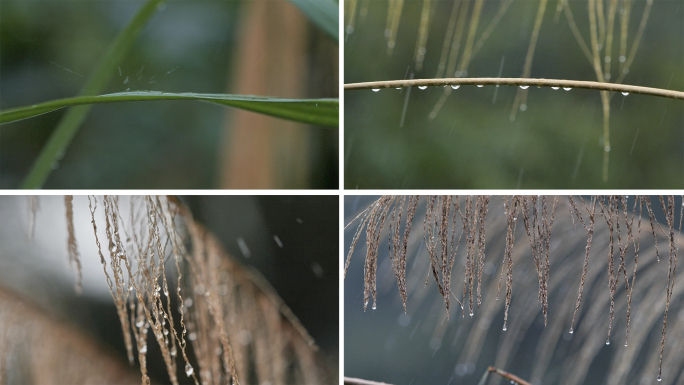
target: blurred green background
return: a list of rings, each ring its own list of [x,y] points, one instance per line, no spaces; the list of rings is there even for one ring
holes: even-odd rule
[[[45,188],[220,188],[222,178],[221,159],[227,156],[233,110],[202,103],[172,101],[167,102],[118,103],[94,106],[61,160],[48,179]],[[4,109],[76,95],[106,49],[145,1],[67,1],[1,0],[0,5],[0,108]],[[237,74],[240,42],[244,37],[240,25],[249,2],[232,0],[171,1],[162,5],[145,28],[103,94],[131,90],[215,93],[236,92],[240,80]],[[0,188],[18,188],[65,110],[61,110],[34,118],[2,126],[0,130]],[[282,181],[282,187],[319,188],[336,188],[338,181],[338,134],[336,130],[302,126],[303,136],[308,142],[305,155],[306,176],[295,182]],[[299,71],[311,74],[303,88],[307,98],[337,97],[337,71],[323,65],[331,60],[329,52],[337,49],[336,43],[303,17],[306,27],[306,51],[301,60],[306,66]],[[289,97],[272,90],[267,96]]]
[[[464,86],[453,92],[435,119],[431,121],[427,118],[443,92],[442,88],[412,89],[406,106],[404,125],[400,126],[407,90],[384,89],[376,93],[366,90],[345,92],[345,188],[677,188],[684,187],[684,101],[639,95],[614,95],[611,104],[611,150],[608,182],[602,182],[603,143],[602,108],[599,92],[588,90],[555,91],[549,88],[529,89],[526,112],[518,111],[515,121],[508,120],[517,88]],[[413,56],[417,39],[423,0],[405,0],[393,56],[386,55],[387,42],[384,35],[388,6],[388,1],[359,1],[354,29],[345,39],[345,83],[413,78],[432,78],[436,73],[453,1],[435,1],[423,69],[416,73]],[[643,37],[625,84],[684,90],[684,7],[681,1],[659,0],[654,2]],[[498,77],[517,77],[521,76],[539,1],[514,1],[480,51],[469,64],[467,77]],[[548,1],[532,66],[531,77],[596,81],[596,75],[572,33],[563,12],[554,23],[557,1]],[[569,2],[579,29],[588,45],[590,40],[586,0]],[[646,1],[637,0],[633,4],[629,27],[628,48],[632,44]],[[486,1],[476,36],[477,40],[494,16],[501,2]],[[612,57],[618,58],[619,23],[616,19],[616,40]],[[345,14],[345,26],[351,16]]]

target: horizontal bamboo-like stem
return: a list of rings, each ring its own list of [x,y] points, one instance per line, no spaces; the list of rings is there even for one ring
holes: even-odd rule
[[[461,85],[490,85],[525,86],[575,88],[589,89],[656,96],[684,100],[684,92],[664,89],[630,85],[589,81],[550,79],[520,78],[440,78],[436,79],[421,79],[399,80],[381,81],[344,84],[344,90],[376,89],[389,88],[400,88],[414,86],[438,86]]]
[[[378,382],[367,380],[355,378],[348,377],[344,377],[344,385],[391,385],[383,382]]]

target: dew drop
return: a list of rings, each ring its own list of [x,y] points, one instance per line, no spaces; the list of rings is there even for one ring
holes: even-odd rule
[[[659,382],[663,381],[662,380],[661,376],[659,375],[658,374],[657,381]]]
[[[520,85],[520,88],[524,90],[524,89],[528,89],[530,87],[527,85]]]
[[[554,90],[557,90],[561,87],[550,87]]]
[[[191,365],[190,364],[186,364],[185,369],[186,374],[189,378],[194,372],[194,371]]]
[[[426,86],[419,86],[418,88],[422,90],[424,90],[428,87]]]
[[[377,308],[377,307],[376,303],[373,303],[372,308],[374,310],[378,309]]]
[[[147,344],[144,344],[140,349],[140,353],[143,354],[147,352]]]
[[[177,353],[177,349],[174,347],[172,347],[170,351],[170,355],[174,357],[175,357]]]
[[[573,88],[569,87],[564,87],[562,88],[566,91],[569,91]]]
[[[461,86],[459,85],[451,85],[451,88],[453,89],[457,89]]]
[[[135,325],[139,328],[143,326],[144,325],[144,321],[142,318],[138,320]]]
[[[606,345],[610,345],[610,340],[606,340]]]
[[[480,88],[484,87],[484,85],[477,85],[478,88]]]
[[[627,341],[624,346],[627,347],[628,345]]]
[[[469,313],[472,318],[474,315],[474,314],[475,313],[471,312]]]
[[[629,95],[629,92],[622,92],[622,95],[626,96]]]
[[[505,325],[503,328],[503,331],[506,331],[507,329],[507,328]]]
[[[373,92],[377,92],[381,90],[378,88],[373,88],[372,90]]]
[[[570,328],[569,333],[569,334],[573,334],[574,332],[573,328]]]

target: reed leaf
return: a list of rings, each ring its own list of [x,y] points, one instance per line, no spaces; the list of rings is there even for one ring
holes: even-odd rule
[[[183,93],[166,93],[155,91],[135,91],[93,96],[80,96],[54,100],[34,105],[10,109],[0,112],[0,124],[8,123],[37,116],[66,107],[104,103],[135,101],[180,100],[195,100],[239,108],[281,118],[318,125],[331,126],[338,126],[338,99],[283,99],[245,95],[217,94]]]
[[[338,10],[339,6],[337,1],[333,0],[288,0],[293,4],[299,8],[309,19],[312,22],[337,42],[339,39],[339,14]]]

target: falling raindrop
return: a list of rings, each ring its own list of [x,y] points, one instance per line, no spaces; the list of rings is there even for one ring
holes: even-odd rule
[[[569,91],[573,88],[569,87],[564,87],[562,88],[566,91]]]
[[[461,86],[459,85],[451,85],[451,88],[453,89],[457,89]]]
[[[629,92],[622,92],[622,95],[626,96],[629,95]]]
[[[527,85],[520,85],[520,88],[524,90],[524,89],[528,89],[530,87]]]
[[[279,248],[283,248],[283,244],[279,237],[276,235],[273,236],[274,240],[278,246]]]
[[[186,374],[189,378],[194,372],[194,371],[191,365],[188,363],[187,365],[186,363],[185,370]]]
[[[424,90],[428,87],[426,86],[419,86],[418,88],[422,90]]]
[[[381,90],[378,88],[373,88],[372,90],[373,92],[377,92]]]
[[[557,90],[561,87],[550,87],[554,90]]]

